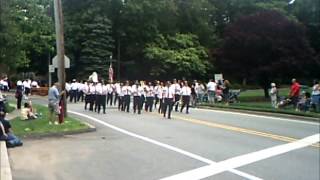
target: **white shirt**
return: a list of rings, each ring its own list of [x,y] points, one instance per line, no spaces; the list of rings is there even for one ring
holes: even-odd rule
[[[77,82],[73,82],[72,84],[71,82],[71,90],[78,90],[79,86],[78,88],[78,83]]]
[[[66,83],[65,86],[66,91],[70,91],[71,87],[69,83]]]
[[[158,94],[158,98],[161,99],[163,98],[163,91],[164,87],[160,86],[157,88],[157,92],[156,93]]]
[[[313,88],[312,95],[320,95],[320,85],[318,84],[314,85]]]
[[[31,88],[31,84],[27,81],[23,81],[23,86],[26,88]]]
[[[34,87],[39,88],[37,81],[32,81],[31,86]]]
[[[116,93],[119,94],[121,93],[121,88],[119,83],[116,83],[115,85]]]
[[[131,95],[131,87],[129,86],[123,86],[122,89],[122,93],[125,95]]]
[[[175,84],[170,85],[175,88],[174,89],[175,93],[173,94],[179,94],[180,96],[181,91],[181,87],[179,83],[175,83]]]
[[[108,93],[108,86],[107,85],[103,85],[102,88],[102,95],[107,95]]]
[[[146,97],[154,97],[154,91],[152,90],[154,90],[153,86],[146,86]]]
[[[92,84],[90,84],[89,87],[89,94],[95,94],[96,93],[96,89],[94,85]]]
[[[191,94],[191,88],[187,86],[183,86],[185,87],[182,87],[181,91],[181,95],[184,96],[190,96]]]
[[[207,90],[210,91],[216,91],[216,86],[218,85],[214,82],[209,82],[207,85]]]
[[[95,88],[96,92],[97,93],[95,94],[102,95],[102,84],[100,83],[98,83]]]
[[[112,84],[107,84],[108,92],[109,94],[113,93],[113,88],[114,88]]]
[[[163,96],[165,98],[174,98],[175,92],[175,87],[173,86],[169,86],[171,87],[165,87],[163,93],[164,91]]]

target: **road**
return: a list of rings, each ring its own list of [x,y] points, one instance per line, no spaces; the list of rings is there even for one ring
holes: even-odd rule
[[[320,153],[319,138],[320,128],[319,123],[309,122],[299,120],[269,117],[229,112],[197,109],[192,109],[190,114],[178,113],[174,112],[171,120],[165,119],[156,113],[143,113],[142,115],[120,112],[115,107],[109,107],[106,114],[98,114],[83,110],[83,104],[68,104],[69,114],[96,126],[97,132],[54,138],[49,138],[30,140],[25,140],[23,147],[9,150],[14,180],[105,180],[142,180],[165,179],[169,180],[202,179],[234,180],[247,179],[267,179],[292,180],[297,179],[320,180]],[[37,103],[45,103],[45,100],[37,99]]]

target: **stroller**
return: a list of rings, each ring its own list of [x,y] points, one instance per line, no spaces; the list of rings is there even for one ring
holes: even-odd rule
[[[239,101],[238,96],[239,98],[240,93],[242,92],[241,89],[237,89],[239,90],[230,90],[229,95],[229,102],[232,103],[238,103]]]
[[[280,97],[279,99],[279,103],[277,105],[278,108],[285,108],[286,106],[290,105],[292,100],[289,98],[284,97]]]

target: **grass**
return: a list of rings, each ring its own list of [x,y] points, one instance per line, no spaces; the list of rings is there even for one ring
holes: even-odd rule
[[[21,120],[19,116],[10,121],[13,128],[14,133],[19,137],[38,136],[52,134],[57,134],[61,133],[72,132],[80,130],[84,130],[89,128],[87,125],[71,117],[67,117],[62,125],[49,125],[48,116],[48,108],[44,106],[36,105],[34,105],[38,113],[42,113],[42,116],[37,119],[33,120]]]
[[[6,112],[9,113],[13,112],[15,109],[15,107],[9,104],[11,103],[7,102],[6,101],[5,106]]]
[[[289,106],[283,109],[275,109],[271,107],[271,103],[269,102],[242,102],[238,103],[230,104],[228,106],[223,104],[210,104],[204,103],[200,105],[202,105],[210,107],[225,108],[243,110],[258,111],[262,112],[279,113],[293,115],[311,117],[320,118],[320,114],[319,113],[311,112],[298,112],[291,106]]]

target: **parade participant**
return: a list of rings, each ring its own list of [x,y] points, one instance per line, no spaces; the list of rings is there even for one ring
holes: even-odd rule
[[[148,86],[146,86],[146,98],[145,111],[147,112],[149,112],[147,111],[152,112],[152,110],[154,99],[154,86],[153,88],[151,81],[150,83],[149,81]]]
[[[104,85],[103,83],[102,90],[101,102],[100,105],[102,106],[103,110],[103,114],[106,114],[106,99],[108,92],[108,88],[106,82]],[[99,113],[100,111],[100,106],[99,108]]]
[[[103,94],[102,96],[103,89],[101,81],[97,83],[95,88],[96,92],[95,90],[96,94],[95,112],[96,112],[100,113],[102,102],[102,98]]]
[[[122,87],[122,91],[124,95],[124,104],[123,111],[125,111],[129,113],[130,111],[129,112],[130,104],[131,88],[129,81],[126,81],[126,82],[125,86]]]
[[[78,85],[78,93],[77,100],[79,103],[80,99],[82,103],[84,99],[84,87],[85,89],[84,81],[81,82],[79,82]]]
[[[113,103],[113,95],[114,87],[110,80],[109,81],[107,85],[108,90],[107,99],[107,106],[109,103],[111,107]]]
[[[191,86],[191,96],[190,100],[191,104],[192,107],[196,107],[197,103],[197,98],[198,94],[197,93],[197,89],[199,85],[197,81],[198,80],[194,80],[193,84]]]
[[[115,83],[114,84],[114,91],[113,89],[114,95],[114,104],[116,107],[116,104],[119,98],[118,99],[119,94],[120,84],[121,83],[117,82]]]
[[[182,100],[182,105],[180,111],[181,113],[186,105],[186,114],[190,113],[189,112],[190,101],[191,95],[191,88],[189,86],[187,81],[185,81],[183,86],[181,90]]]
[[[68,99],[70,95],[71,91],[71,83],[70,82],[66,82],[65,84],[66,98]]]
[[[172,85],[170,81],[169,80],[166,84],[166,87],[164,89],[164,96],[163,94],[164,100],[163,117],[166,117],[166,113],[168,112],[167,118],[170,119],[171,119],[171,114],[173,107],[173,106],[175,99],[175,87],[173,86]]]
[[[163,101],[163,97],[164,83],[162,82],[160,82],[157,90],[158,92],[159,105],[158,112],[159,114],[163,113],[163,103],[164,105]]]
[[[140,102],[141,110],[143,106],[146,101],[146,92],[147,88],[145,82],[146,81],[140,81],[140,84],[143,90],[143,92],[141,94],[141,104]]]
[[[87,110],[87,104],[91,103],[90,102],[90,100],[91,96],[90,98],[91,94],[90,96],[89,84],[90,83],[86,82],[84,84],[84,90],[83,90],[85,98],[84,97],[85,104],[84,109]]]
[[[89,86],[89,92],[90,96],[89,101],[89,111],[93,111],[94,105],[95,105],[96,97],[96,83],[92,82],[94,83],[90,83]]]
[[[118,110],[124,111],[124,93],[122,91],[123,83],[119,83],[119,87],[118,85],[116,92],[117,90],[118,98]]]
[[[24,89],[23,83],[19,80],[18,82],[17,80],[17,85],[15,95],[16,100],[17,98],[17,109],[21,109],[21,104],[23,95]]]
[[[141,114],[141,109],[140,105],[141,101],[141,92],[144,90],[141,87],[138,81],[137,80],[133,86],[132,84],[132,88],[133,102],[133,110],[135,114],[138,109],[138,114]],[[143,90],[142,91],[140,90],[142,89]]]
[[[71,84],[70,87],[70,102],[74,101],[75,104],[77,102],[78,90],[79,89],[78,84],[76,80],[77,79],[73,79]]]
[[[175,107],[175,111],[178,112],[179,100],[180,102],[181,87],[180,82],[179,82],[175,79],[174,78],[172,86],[174,87],[175,93],[174,92],[175,99],[174,97],[175,101],[174,100]]]
[[[156,86],[154,87],[155,101],[154,106],[156,110],[157,107],[158,102],[159,104],[159,95],[160,81],[156,81]]]

